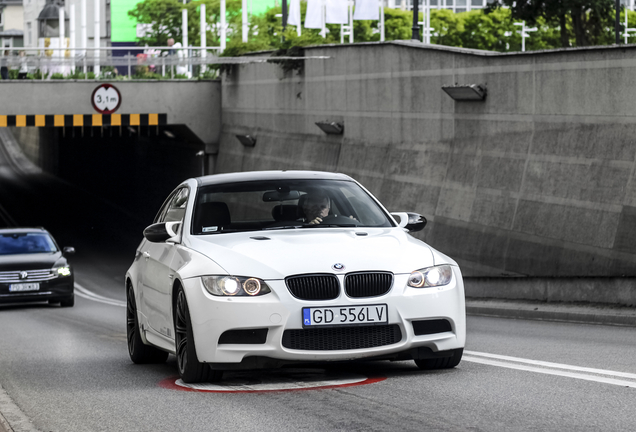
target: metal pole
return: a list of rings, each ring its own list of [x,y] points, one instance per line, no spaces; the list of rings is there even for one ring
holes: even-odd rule
[[[288,17],[287,0],[282,0],[282,23],[283,33],[285,30],[287,25]]]
[[[419,43],[419,37],[420,39],[419,32],[419,0],[412,0],[413,23],[412,32],[412,39],[418,41]]]
[[[200,6],[200,44],[202,49],[199,56],[205,59],[207,55],[206,49],[207,45],[206,31],[207,32],[206,6],[203,2]],[[206,65],[205,63],[201,65],[201,74],[206,71]]]
[[[75,4],[70,5],[70,43],[69,45],[71,50],[72,66],[72,73],[75,73],[75,51],[74,49],[76,45],[75,17]]]
[[[225,50],[226,46],[226,0],[221,0],[220,7],[220,23],[221,27],[220,30],[220,48],[221,54]]]
[[[100,13],[100,0],[94,0],[94,9],[94,47],[99,48],[101,44],[100,41],[101,36]],[[95,50],[95,60],[94,69],[95,79],[98,79],[100,74],[99,58],[100,54],[99,50]]]
[[[380,38],[381,42],[385,42],[385,28],[384,9],[384,0],[381,0],[380,11],[380,18],[381,34]]]
[[[61,48],[65,48],[65,12],[63,7],[59,7],[58,11],[59,27],[59,46],[57,46],[61,49],[54,53],[54,57],[58,56],[61,65],[59,69],[62,74],[65,75],[64,59],[65,51]]]
[[[182,38],[183,50],[182,59],[190,59],[189,53],[188,36],[188,13],[187,9],[182,9]],[[189,74],[189,68],[186,67],[186,76],[190,75]]]
[[[247,44],[248,40],[248,19],[247,0],[243,0],[242,3],[242,42]]]
[[[615,7],[616,11],[615,18],[615,38],[616,42],[615,42],[617,45],[620,44],[620,33],[619,29],[620,25],[620,0],[615,0]]]
[[[88,46],[87,37],[87,21],[86,0],[82,0],[81,3],[81,46],[85,48]],[[83,71],[86,76],[87,72],[86,59],[87,51],[85,50],[83,51],[84,61],[84,66]]]

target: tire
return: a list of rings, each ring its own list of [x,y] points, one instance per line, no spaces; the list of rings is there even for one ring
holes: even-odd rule
[[[137,315],[136,303],[133,289],[130,286],[127,290],[127,307],[126,312],[127,324],[127,342],[129,355],[132,361],[136,364],[163,363],[167,360],[169,354],[166,352],[152,346],[145,345],[141,339],[139,325]]]
[[[209,365],[199,362],[196,354],[196,350],[189,310],[183,288],[179,286],[177,295],[175,319],[175,349],[179,373],[183,382],[188,383],[211,382],[217,382],[221,380],[224,371],[210,369]]]
[[[456,367],[460,363],[463,353],[463,348],[452,350],[452,355],[449,357],[436,358],[424,359],[418,359],[414,360],[417,366],[422,370],[427,370],[448,369]]]
[[[60,306],[63,307],[73,307],[75,302],[74,299],[74,294],[70,294],[72,295],[68,297],[60,302]]]

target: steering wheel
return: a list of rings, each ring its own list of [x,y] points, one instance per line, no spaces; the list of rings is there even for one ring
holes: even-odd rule
[[[361,223],[358,220],[344,216],[338,215],[329,215],[321,219],[322,220],[321,224],[330,225],[330,224],[341,225],[353,225],[357,226]]]

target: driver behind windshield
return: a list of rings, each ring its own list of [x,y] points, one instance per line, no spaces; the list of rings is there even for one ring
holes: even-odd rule
[[[330,199],[324,192],[320,191],[316,192],[312,192],[302,196],[299,204],[304,215],[304,222],[313,225],[321,223],[323,219],[328,215],[330,208]]]

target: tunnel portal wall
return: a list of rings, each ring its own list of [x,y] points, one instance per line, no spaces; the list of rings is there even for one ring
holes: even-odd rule
[[[302,73],[285,72],[276,64],[251,64],[236,66],[222,80],[222,132],[216,172],[270,169],[307,169],[343,172],[360,181],[392,211],[416,211],[426,216],[430,224],[416,236],[459,261],[466,276],[608,277],[636,275],[636,88],[630,78],[636,69],[636,46],[548,51],[511,55],[407,43],[393,43],[322,46],[305,50],[306,56],[329,56],[327,60],[306,60]],[[455,84],[481,84],[487,87],[487,99],[482,102],[462,102],[451,99],[440,87]],[[320,121],[344,121],[344,135],[325,135],[314,123]],[[238,134],[251,134],[257,141],[254,147],[244,147],[234,136]]]

